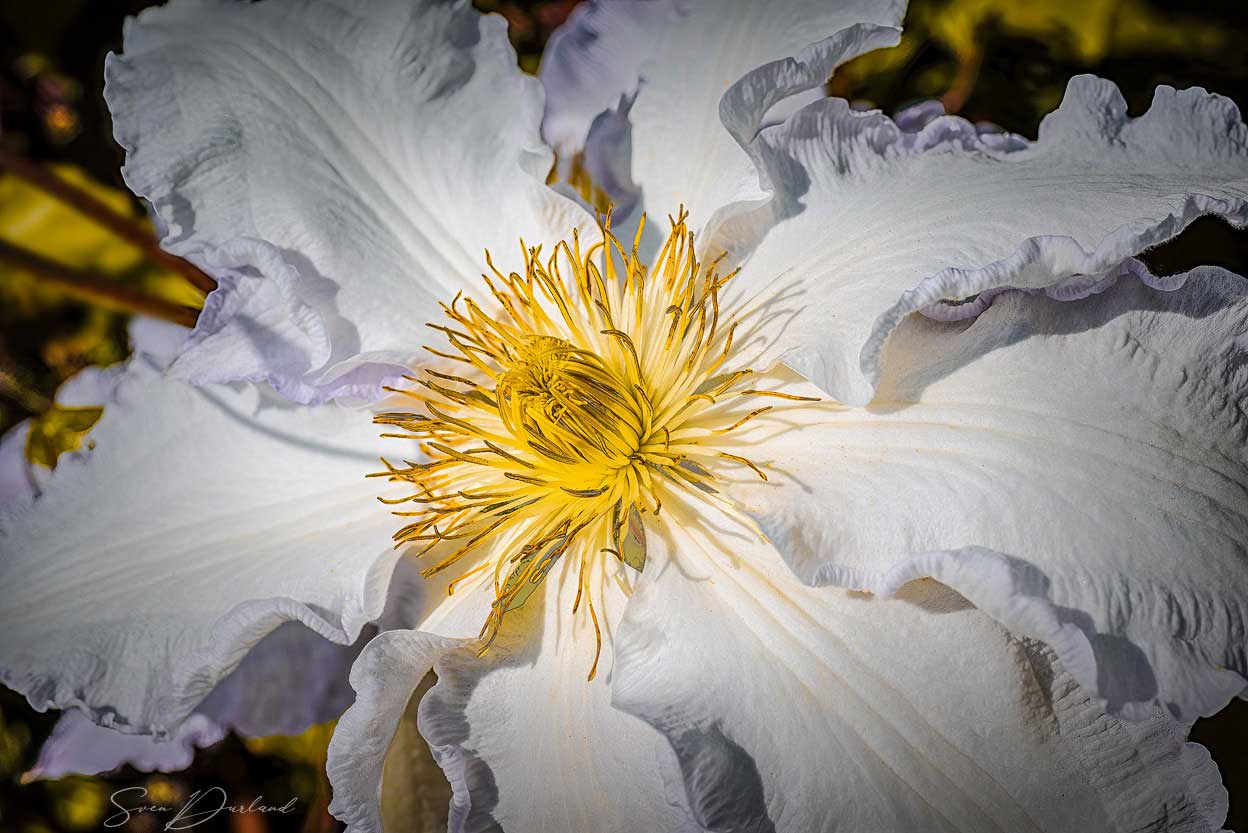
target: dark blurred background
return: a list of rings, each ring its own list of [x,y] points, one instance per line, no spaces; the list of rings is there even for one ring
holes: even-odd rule
[[[120,48],[123,19],[152,4],[138,0],[0,0],[0,433],[29,418],[28,458],[36,465],[53,466],[60,451],[75,448],[98,414],[83,408],[58,408],[53,399],[59,385],[86,366],[115,364],[127,355],[126,320],[135,311],[184,321],[203,300],[191,273],[155,250],[146,216],[120,180],[121,151],[115,144],[101,93],[104,55]],[[1135,115],[1146,109],[1157,84],[1205,87],[1248,105],[1248,4],[1241,0],[1206,0],[1199,4],[1136,0],[913,0],[901,47],[861,58],[839,71],[828,91],[891,111],[921,99],[941,98],[949,111],[1034,138],[1041,117],[1058,104],[1069,76],[1089,71],[1117,82]],[[261,795],[270,806],[298,800],[291,814],[237,814],[198,826],[201,831],[322,833],[342,829],[326,813],[328,790],[322,769],[330,725],[316,726],[298,738],[227,739],[200,753],[189,770],[154,776],[128,769],[104,776],[25,781],[57,716],[34,713],[20,696],[0,687],[0,832],[48,833],[101,830],[114,789],[146,786],[151,803],[178,803],[199,788],[223,786],[234,801]],[[1191,735],[1212,750],[1232,796],[1228,827],[1248,831],[1248,703],[1239,700],[1215,718],[1198,722]],[[1212,262],[1248,276],[1248,236],[1208,218],[1145,258],[1156,272],[1169,273]],[[545,40],[576,4],[571,0],[512,2],[480,0],[478,7],[505,15],[524,70],[536,72]],[[160,830],[167,818],[137,813],[121,830],[137,833]]]

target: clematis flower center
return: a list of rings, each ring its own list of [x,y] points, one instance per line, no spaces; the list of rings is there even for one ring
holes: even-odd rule
[[[414,386],[390,391],[418,404],[418,410],[380,413],[374,421],[402,430],[384,435],[417,440],[427,460],[396,465],[384,460],[387,470],[373,475],[413,485],[412,495],[384,501],[409,522],[395,534],[396,546],[416,545],[418,558],[434,556],[423,572],[428,577],[455,566],[464,571],[448,587],[490,569],[496,596],[481,633],[483,653],[494,642],[506,614],[525,605],[560,559],[574,558],[578,585],[572,612],[588,611],[600,650],[601,631],[592,590],[608,572],[627,593],[630,570],[640,572],[646,562],[643,515],[661,519],[663,493],[676,488],[709,500],[718,497],[716,470],[743,465],[765,480],[764,470],[745,456],[724,451],[726,437],[775,405],[757,405],[758,398],[801,399],[787,394],[747,388],[751,368],[731,368],[737,323],[720,309],[720,291],[734,277],[698,260],[683,208],[654,262],[648,268],[637,256],[645,218],[629,250],[611,233],[609,213],[601,222],[602,241],[583,251],[576,232],[547,256],[522,244],[525,274],[499,272],[487,251],[489,307],[461,295],[443,307],[448,323],[428,324],[444,336],[449,349],[426,347],[440,365],[406,378]]]
[[[556,464],[588,463],[581,471],[591,482],[583,484],[588,489],[598,488],[617,478],[619,470],[633,464],[641,446],[648,404],[643,392],[629,387],[629,379],[618,377],[602,357],[553,336],[528,336],[520,346],[518,358],[500,378],[496,390],[500,416],[511,433],[537,455]]]

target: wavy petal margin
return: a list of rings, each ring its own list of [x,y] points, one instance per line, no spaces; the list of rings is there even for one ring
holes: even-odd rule
[[[701,524],[665,525],[648,538],[651,560],[621,623],[614,703],[664,732],[680,762],[695,831],[813,833],[838,830],[919,830],[945,833],[1096,830],[1178,830],[1206,833],[1220,829],[1227,797],[1207,752],[1185,741],[1187,728],[1157,709],[1135,724],[1108,717],[1041,643],[1021,640],[949,588],[933,581],[910,582],[892,600],[838,589],[804,587],[755,531],[717,510],[697,509]],[[663,511],[688,512],[675,497]]]
[[[382,443],[368,413],[332,406],[295,406],[247,384],[196,388],[171,380],[136,358],[115,388],[91,437],[93,448],[63,458],[39,499],[0,512],[0,681],[25,695],[36,709],[81,707],[97,722],[126,731],[164,736],[178,725],[261,639],[287,621],[298,621],[322,637],[348,646],[382,612],[397,554],[391,543],[392,520],[375,502],[388,488],[364,477],[377,467]]]
[[[878,395],[866,409],[822,402],[773,420],[765,414],[741,441],[771,480],[733,482],[730,493],[750,513],[802,581],[891,594],[912,579],[929,576],[948,584],[1011,629],[1049,642],[1073,675],[1113,713],[1133,718],[1160,706],[1185,722],[1214,713],[1246,688],[1248,605],[1240,591],[1248,577],[1248,280],[1208,266],[1184,276],[1186,285],[1166,292],[1126,279],[1079,305],[1010,291],[973,322],[943,323],[913,317],[890,340]],[[771,383],[792,394],[817,395],[817,388],[790,373],[774,375]]]
[[[1180,233],[1195,218],[1211,213],[1240,228],[1248,222],[1248,131],[1232,101],[1197,89],[1158,88],[1151,109],[1137,118],[1127,117],[1125,102],[1114,84],[1086,75],[1072,79],[1061,107],[1043,121],[1038,142],[1028,144],[1006,134],[985,133],[964,120],[946,116],[928,120],[918,131],[906,130],[879,112],[856,113],[844,101],[830,99],[810,104],[781,125],[764,129],[751,150],[778,194],[770,205],[723,228],[711,247],[728,250],[745,267],[735,286],[738,300],[764,308],[776,326],[758,361],[782,360],[842,402],[861,405],[869,401],[880,378],[885,341],[906,315],[921,311],[944,318],[977,314],[1000,288],[1034,288],[1062,298],[1080,298],[1127,271],[1163,287],[1128,259]]]
[[[421,349],[414,329],[441,316],[439,304],[475,282],[485,266],[483,248],[514,252],[520,239],[562,239],[574,226],[592,227],[592,217],[543,184],[553,156],[538,134],[544,99],[540,83],[520,72],[501,17],[479,15],[466,0],[345,0],[267,0],[257,3],[179,0],[144,12],[126,25],[124,54],[108,56],[105,91],[118,143],[128,150],[123,175],[133,191],[151,203],[165,232],[161,245],[215,275],[221,282],[173,373],[194,382],[263,381],[298,402],[377,397],[383,381],[399,376]]]

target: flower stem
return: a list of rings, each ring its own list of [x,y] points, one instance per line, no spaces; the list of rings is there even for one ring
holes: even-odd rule
[[[0,357],[0,396],[16,403],[25,411],[35,414],[40,414],[48,410],[51,406],[51,400],[38,392],[21,384],[16,373],[12,372],[8,367],[7,357]]]
[[[152,260],[181,275],[197,288],[206,293],[216,288],[215,280],[189,262],[164,251],[148,230],[130,218],[118,213],[86,191],[60,178],[44,167],[0,147],[0,166],[15,176],[40,189],[139,248]]]
[[[958,114],[968,101],[977,83],[983,58],[982,52],[977,48],[972,48],[966,52],[959,50],[957,58],[957,70],[953,82],[947,91],[940,98],[947,114]]]
[[[146,315],[188,327],[193,327],[199,314],[196,309],[150,296],[88,271],[81,271],[45,258],[0,240],[0,259],[38,274],[45,285],[54,286],[77,298],[123,313]]]

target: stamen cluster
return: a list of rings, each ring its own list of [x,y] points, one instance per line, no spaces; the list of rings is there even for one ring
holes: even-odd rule
[[[375,475],[413,484],[413,494],[387,503],[412,505],[393,513],[412,520],[395,534],[396,545],[420,544],[420,558],[438,549],[440,558],[422,571],[427,577],[470,560],[473,564],[449,586],[487,570],[494,572],[495,600],[481,633],[483,653],[494,642],[506,614],[524,605],[562,557],[578,559],[575,615],[584,599],[600,649],[601,633],[588,574],[624,564],[639,572],[645,564],[644,513],[660,518],[664,489],[688,490],[703,498],[717,494],[713,469],[728,459],[767,479],[762,470],[744,457],[715,450],[716,441],[772,407],[766,405],[747,411],[724,405],[729,396],[778,394],[740,389],[751,369],[722,370],[732,355],[736,323],[721,321],[720,290],[736,273],[718,277],[715,263],[699,262],[684,210],[669,221],[671,230],[650,270],[637,257],[645,219],[628,251],[611,232],[609,213],[600,223],[602,240],[583,251],[576,232],[544,259],[540,248],[523,245],[525,274],[499,272],[487,251],[490,311],[461,294],[443,308],[450,323],[428,325],[444,335],[450,349],[426,348],[446,366],[406,378],[416,387],[391,391],[419,403],[422,410],[379,413],[374,420],[402,431],[383,435],[418,440],[427,460],[393,465]]]

